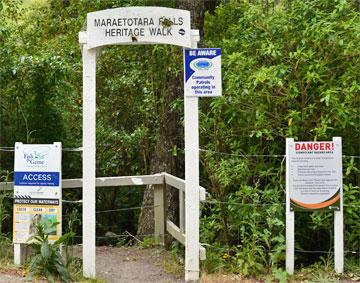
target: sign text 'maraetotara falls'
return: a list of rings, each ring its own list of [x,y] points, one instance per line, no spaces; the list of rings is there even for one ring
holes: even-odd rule
[[[101,19],[97,18],[94,19],[94,26],[104,28],[105,37],[130,36],[145,36],[145,34],[149,34],[151,36],[172,36],[172,26],[177,25],[183,25],[184,21],[182,17],[178,17],[170,18],[162,17],[156,20],[150,17],[133,17],[129,18],[105,18]]]

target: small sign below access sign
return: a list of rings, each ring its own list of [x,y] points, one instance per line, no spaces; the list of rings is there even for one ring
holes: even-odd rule
[[[184,64],[185,88],[184,86],[185,96],[200,97],[214,97],[222,95],[221,61],[221,48],[200,48],[198,49],[184,49]]]

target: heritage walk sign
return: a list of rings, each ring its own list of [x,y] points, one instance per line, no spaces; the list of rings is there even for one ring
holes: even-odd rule
[[[14,256],[16,265],[20,263],[20,244],[27,243],[30,237],[34,235],[36,226],[39,222],[43,224],[49,236],[49,240],[56,241],[61,235],[61,200],[62,196],[61,185],[61,143],[47,144],[29,144],[15,143],[15,150],[14,171],[13,228]]]
[[[96,148],[95,144],[96,128],[96,52],[99,47],[111,45],[158,44],[169,44],[176,45],[186,48],[197,48],[197,44],[200,39],[198,30],[191,30],[190,23],[190,11],[160,7],[126,7],[94,12],[87,15],[87,30],[79,33],[79,41],[82,50],[83,68],[83,236],[83,274],[87,277],[95,277],[95,205],[96,201],[95,194],[95,156]],[[200,253],[199,232],[199,140],[198,113],[198,97],[184,96],[185,144],[185,272],[185,281],[197,281],[199,277],[199,257]]]
[[[185,10],[174,9],[162,7],[130,7],[126,8],[118,8],[94,12],[87,14],[87,29],[88,39],[87,44],[89,48],[92,48],[105,45],[130,44],[171,44],[191,48],[191,43],[190,12]]]
[[[286,139],[286,268],[288,273],[292,274],[294,270],[294,257],[295,211],[302,212],[300,211],[334,210],[334,250],[335,270],[339,273],[343,273],[343,202],[342,197],[343,193],[342,188],[342,145],[340,137],[334,137],[332,141],[306,142],[296,142],[291,138]]]

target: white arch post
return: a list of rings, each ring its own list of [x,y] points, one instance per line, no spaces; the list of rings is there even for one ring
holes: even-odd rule
[[[190,97],[185,95],[184,100],[185,139],[185,281],[197,281],[199,278],[199,252],[200,248],[199,239],[199,208],[199,154],[199,138],[198,115],[198,97]],[[198,30],[192,30],[191,39],[191,48],[197,48],[197,44],[200,39]]]
[[[83,272],[84,276],[89,277],[95,277],[96,272],[95,265],[95,261],[96,255],[95,251],[96,223],[95,215],[96,205],[96,191],[95,187],[96,169],[96,49],[89,49],[86,43],[81,41],[87,38],[82,38],[80,33],[80,43],[82,43],[83,75],[83,165],[83,190],[82,192],[83,202]]]

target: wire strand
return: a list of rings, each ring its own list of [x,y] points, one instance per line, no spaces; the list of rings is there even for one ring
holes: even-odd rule
[[[120,211],[133,210],[147,208],[154,208],[160,206],[158,205],[149,206],[151,205],[147,206],[140,206],[134,207],[122,208],[109,210],[97,211],[95,212],[98,213],[102,213],[113,212]]]
[[[83,151],[83,148],[82,147],[79,147],[75,148],[62,148],[62,151],[69,152],[79,152]],[[14,152],[15,150],[15,148],[13,147],[0,147],[0,151],[9,152]]]
[[[222,152],[210,150],[200,148],[199,151],[202,152],[207,152],[224,155],[230,156],[243,157],[269,157],[282,158],[286,155],[275,155],[257,154],[237,154]]]
[[[296,251],[294,252],[307,253],[319,253],[332,254],[335,252],[331,251],[327,251],[313,250],[293,249]],[[235,247],[225,247],[223,248],[214,246],[210,244],[206,243],[199,243],[206,248],[208,247],[219,251],[224,251],[227,249],[232,249]],[[360,254],[360,251],[354,251],[344,250],[344,253],[359,254]],[[279,250],[274,250],[274,249],[270,251],[272,252],[276,252]]]
[[[116,238],[127,237],[131,237],[130,235],[125,233],[123,234],[117,234],[113,233],[115,234],[111,236],[96,236],[97,239],[107,239]],[[155,234],[138,234],[140,235],[135,235],[141,237],[155,236]],[[76,235],[72,237],[78,238],[82,238],[84,236],[80,235]],[[81,245],[80,243],[79,245]]]
[[[216,154],[231,156],[242,157],[265,157],[282,158],[287,156],[283,154],[239,154],[229,153],[211,150],[199,148],[200,153],[201,152],[208,152]],[[63,148],[62,151],[69,152],[80,152],[84,151],[82,147],[78,147],[76,148]],[[12,152],[14,151],[14,147],[0,147],[0,151],[8,152]],[[341,157],[346,158],[351,158],[360,159],[360,155],[344,155]]]
[[[201,201],[201,203],[212,204],[230,204],[240,206],[264,207],[267,206],[284,206],[286,205],[285,201],[284,203],[242,203],[230,201],[207,200],[206,200],[205,201]],[[125,208],[121,208],[112,210],[96,211],[96,213],[101,213],[119,211],[128,210],[132,210],[146,208],[154,208],[160,206],[158,205],[150,205],[148,206],[140,206]],[[62,200],[63,203],[72,203],[83,204],[83,200]],[[343,204],[343,207],[345,207],[360,208],[360,205],[348,204]],[[4,198],[12,199],[15,197],[11,196],[1,196]]]
[[[242,157],[268,157],[281,158],[286,157],[286,155],[282,155],[278,154],[279,155],[273,154],[240,154],[228,153],[224,152],[216,151],[205,149],[200,148],[199,151],[202,152],[208,152],[216,154],[231,156]],[[359,159],[360,157],[359,155],[344,155],[341,157],[346,158],[354,158]]]
[[[241,206],[251,206],[255,207],[270,206],[284,206],[287,204],[285,203],[243,203],[227,201],[209,200],[204,200],[206,201],[202,201],[202,203],[215,204],[231,204]],[[349,207],[360,208],[360,205],[347,204],[343,204],[344,207]]]

